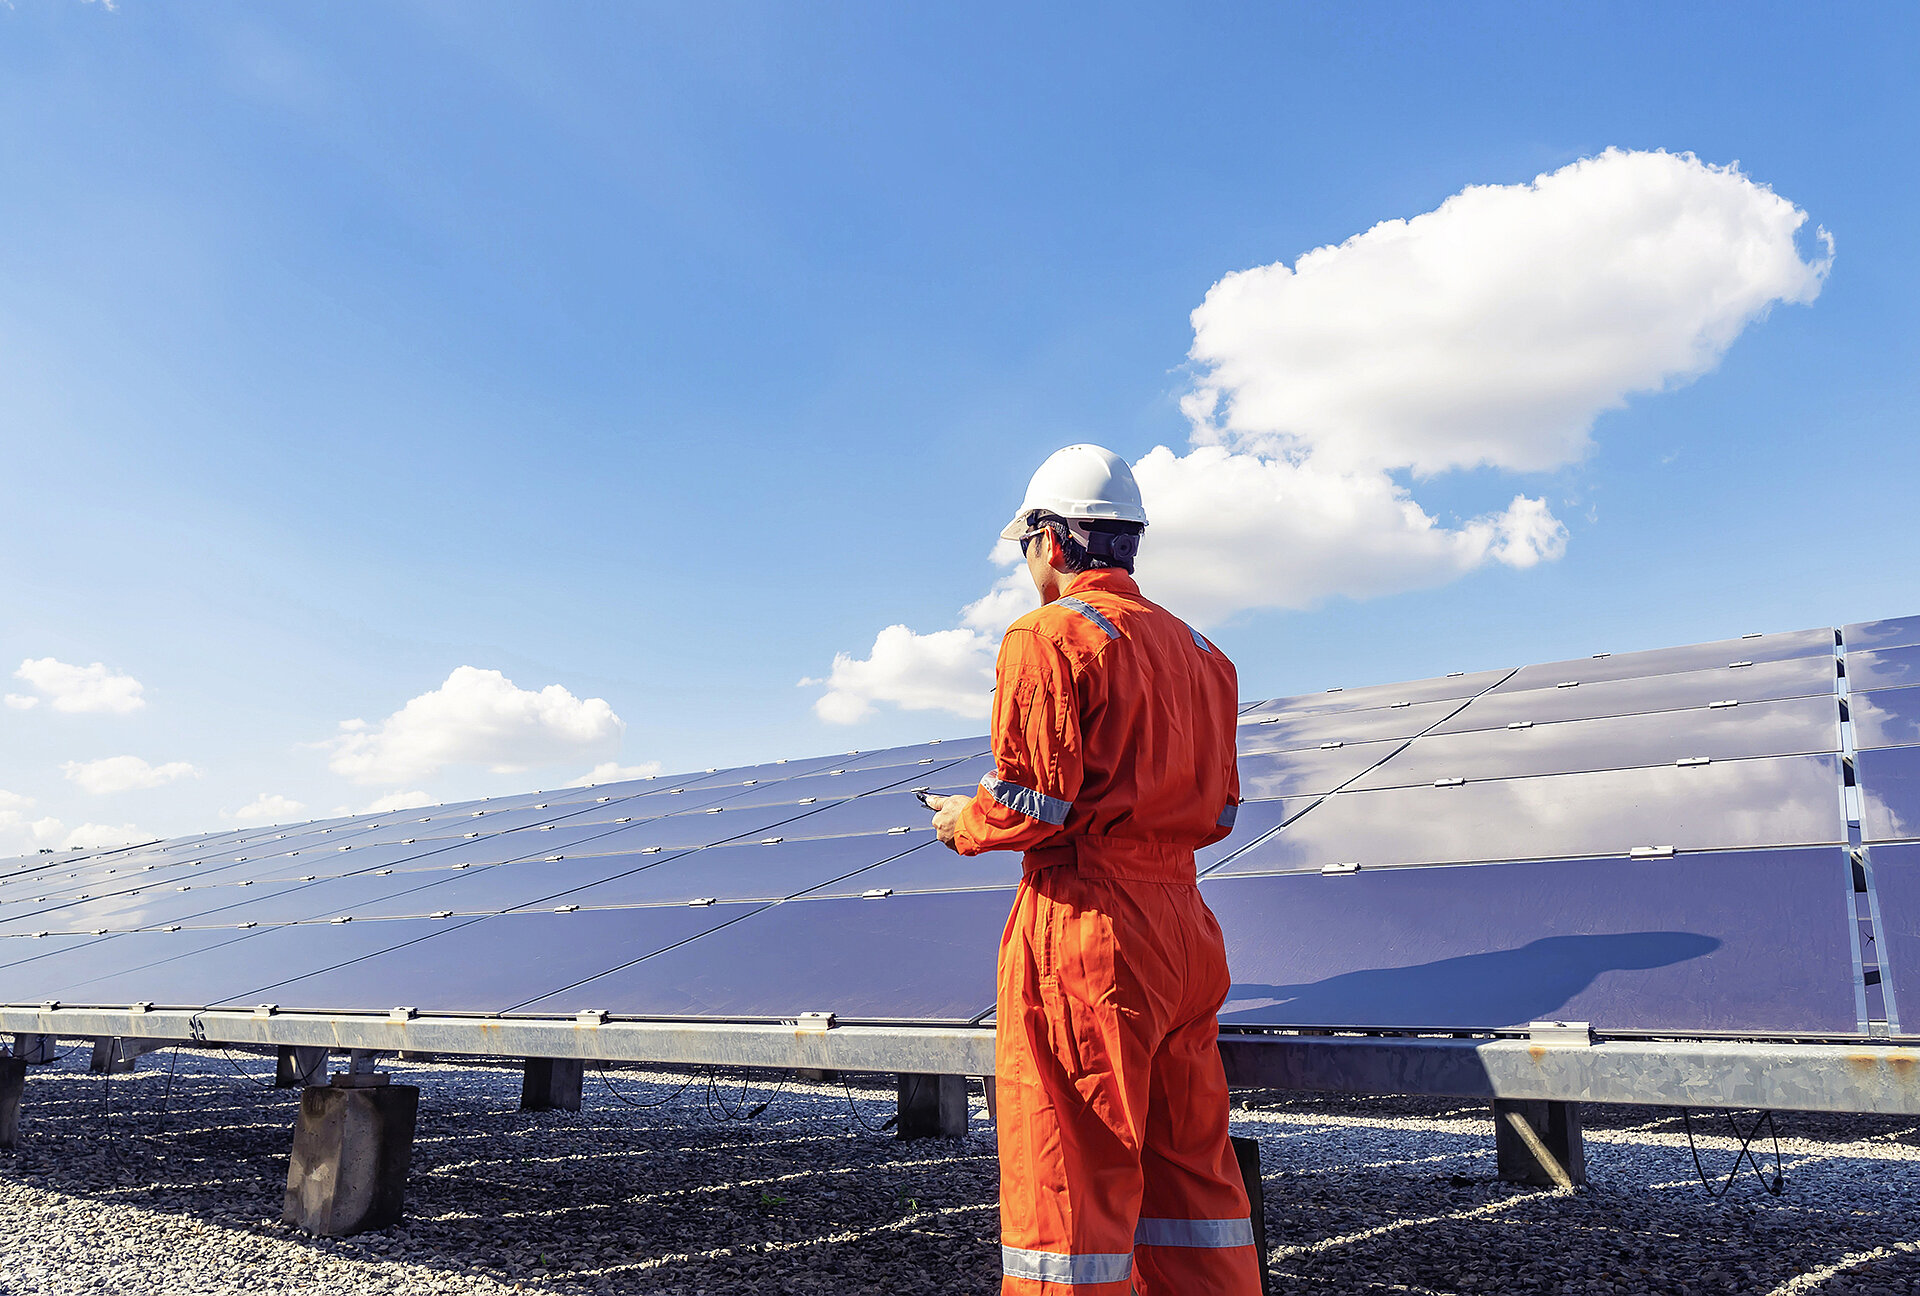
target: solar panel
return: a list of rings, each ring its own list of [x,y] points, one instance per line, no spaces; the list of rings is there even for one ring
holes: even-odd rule
[[[1336,793],[1214,871],[1232,873],[1318,871],[1326,866],[1352,863],[1366,867],[1534,859],[1589,855],[1625,857],[1640,847],[1686,851],[1845,842],[1839,758],[1824,754],[1640,768]]]
[[[1459,732],[1502,727],[1519,722],[1548,723],[1707,706],[1716,701],[1734,700],[1744,703],[1811,695],[1833,695],[1836,675],[1833,659],[1815,656],[1756,663],[1750,667],[1718,666],[1663,675],[1596,682],[1569,677],[1552,687],[1485,694],[1433,728],[1436,733]]]
[[[1576,1017],[1619,1031],[1849,1035],[1866,1030],[1853,940],[1833,632],[1817,631],[1546,665],[1248,703],[1238,723],[1243,801],[1231,836],[1198,854],[1206,893],[1229,933],[1237,977],[1229,1024],[1443,1030],[1502,1029],[1542,1017]],[[966,793],[994,764],[978,737],[643,779],[0,863],[0,999],[13,1003],[228,1005],[376,1014],[402,1003],[429,1012],[775,1019],[828,1010],[848,1021],[970,1023],[992,1008],[994,953],[1021,869],[1015,853],[963,858],[935,844],[913,787]],[[1920,688],[1869,688],[1906,677],[1906,632],[1889,623],[1847,638],[1862,823],[1887,920],[1880,955],[1897,998],[1912,913],[1903,848],[1920,761]]]
[[[1721,852],[1655,860],[1587,859],[1205,880],[1201,887],[1226,936],[1234,983],[1221,1017],[1222,1025],[1479,1030],[1510,1028],[1541,1020],[1580,1020],[1603,1032],[1854,1034],[1859,1031],[1847,910],[1849,863],[1841,848]]]
[[[1465,703],[1460,699],[1336,712],[1294,714],[1254,712],[1240,719],[1237,737],[1239,753],[1244,756],[1270,751],[1283,751],[1317,747],[1324,743],[1355,744],[1372,741],[1411,738],[1459,711]]]
[[[392,929],[408,938],[353,960],[309,970],[301,966],[306,950],[289,948],[280,964],[290,974],[271,984],[256,984],[226,997],[238,1006],[264,998],[289,1009],[377,1012],[392,1009],[397,991],[429,981],[443,987],[434,1006],[443,1011],[493,1014],[507,1011],[529,995],[551,993],[617,966],[750,918],[762,908],[754,904],[715,905],[706,907],[668,906],[645,908],[519,913],[467,921],[399,920],[364,924],[369,929]]]
[[[1851,688],[1860,691],[1901,687],[1920,683],[1920,645],[1863,651],[1849,650],[1846,656],[1846,666]]]
[[[1853,761],[1862,803],[1860,824],[1864,841],[1883,841],[1920,838],[1920,748],[1903,746],[1858,751]]]
[[[995,949],[1012,906],[1013,892],[982,890],[858,899],[795,900],[773,905],[740,922],[576,986],[515,1006],[520,1013],[563,1014],[598,1008],[619,1015],[653,1017],[792,1018],[803,1012],[826,1011],[850,1021],[970,1022],[992,1008],[995,992]]]
[[[1670,764],[1681,759],[1707,757],[1716,760],[1841,750],[1837,699],[1827,696],[1679,710],[1416,737],[1404,750],[1359,777],[1351,786],[1357,790],[1430,784],[1444,778],[1484,779]]]
[[[1593,683],[1682,672],[1803,657],[1831,658],[1836,643],[1833,630],[1824,628],[1795,632],[1751,636],[1702,644],[1627,653],[1603,653],[1589,657],[1521,667],[1492,691],[1507,693],[1540,688],[1555,688],[1570,680]]]
[[[1850,656],[1853,649],[1878,649],[1920,644],[1920,616],[1905,617],[1851,624],[1844,627],[1842,634]]]
[[[1426,680],[1340,689],[1261,702],[1242,713],[1241,721],[1271,715],[1295,716],[1387,707],[1403,704],[1410,706],[1437,701],[1470,698],[1506,678],[1510,671],[1494,670],[1458,674]]]
[[[1248,799],[1285,797],[1332,792],[1395,754],[1404,744],[1398,740],[1346,745],[1336,741],[1320,747],[1243,755],[1239,763],[1242,796]]]
[[[1920,688],[1897,688],[1872,692],[1851,694],[1848,705],[1854,730],[1855,746],[1862,748],[1897,746],[1920,743]]]
[[[1876,945],[1883,986],[1891,992],[1899,1010],[1904,1035],[1913,1036],[1920,1021],[1920,844],[1892,844],[1873,847],[1871,853],[1873,884],[1878,903]]]

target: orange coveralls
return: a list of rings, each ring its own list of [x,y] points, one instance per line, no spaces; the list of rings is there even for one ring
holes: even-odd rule
[[[1196,887],[1194,850],[1228,834],[1239,799],[1235,741],[1238,679],[1230,661],[1184,622],[1142,597],[1132,576],[1113,568],[1075,574],[1061,598],[1015,621],[1000,646],[992,724],[996,768],[963,811],[954,847],[964,854],[1022,848],[1023,876],[999,951],[996,1062],[1004,1296],[1015,1294],[1254,1296],[1261,1288],[1246,1196],[1228,1138],[1228,1096],[1217,1041],[1217,1012],[1230,987],[1221,932]]]

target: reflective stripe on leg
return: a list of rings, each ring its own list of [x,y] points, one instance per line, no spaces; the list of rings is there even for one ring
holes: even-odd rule
[[[1115,1254],[1093,1253],[1075,1255],[1023,1249],[1002,1245],[1003,1273],[1009,1277],[1071,1285],[1106,1284],[1124,1281],[1131,1275],[1133,1255],[1129,1252]]]
[[[1135,1241],[1137,1245],[1215,1248],[1250,1246],[1255,1242],[1250,1218],[1218,1219],[1191,1219],[1141,1218],[1136,1226]]]

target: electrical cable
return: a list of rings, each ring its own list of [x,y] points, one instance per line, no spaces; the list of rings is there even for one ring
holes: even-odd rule
[[[698,1073],[691,1075],[672,1093],[657,1101],[639,1101],[622,1094],[612,1083],[603,1067],[594,1067],[595,1073],[612,1096],[626,1105],[641,1108],[653,1108],[662,1106],[676,1098],[700,1077]]]
[[[850,1111],[858,1122],[871,1133],[884,1133],[890,1130],[897,1124],[898,1115],[889,1118],[878,1126],[872,1124],[860,1113],[853,1096],[850,1086],[843,1076],[841,1082],[848,1099]],[[917,1093],[920,1077],[915,1075],[909,1088],[905,1105],[910,1106]]]
[[[1683,1107],[1680,1111],[1697,1175],[1711,1200],[1724,1198],[1740,1174],[1743,1162],[1750,1166],[1756,1178],[1769,1193],[1777,1196],[1783,1192],[1785,1181],[1782,1169],[1778,1134],[1772,1111],[1762,1111],[1747,1132],[1742,1136],[1732,1112],[1724,1112],[1732,1135],[1739,1145],[1739,1150],[1725,1181],[1716,1192],[1703,1164],[1696,1144],[1688,1110]],[[1772,1137],[1775,1165],[1772,1178],[1768,1179],[1749,1149],[1764,1123]]]

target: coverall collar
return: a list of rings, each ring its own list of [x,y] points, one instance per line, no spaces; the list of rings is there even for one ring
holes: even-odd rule
[[[1099,591],[1139,597],[1140,590],[1133,576],[1119,568],[1097,568],[1073,574],[1062,588],[1062,597],[1078,595],[1088,591]]]

